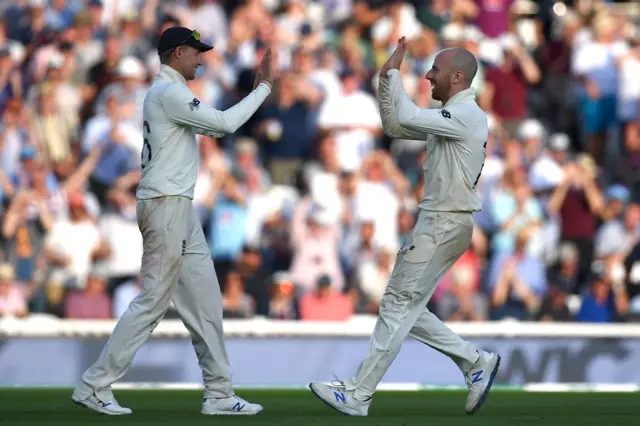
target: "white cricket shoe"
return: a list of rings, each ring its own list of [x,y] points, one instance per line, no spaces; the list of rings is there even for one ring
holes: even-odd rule
[[[315,383],[310,383],[309,387],[315,396],[321,400],[327,405],[347,415],[354,416],[367,416],[369,407],[371,403],[371,397],[366,401],[361,401],[354,398],[354,390],[347,391],[342,381],[335,381],[331,384]]]
[[[126,407],[121,407],[115,398],[107,402],[103,402],[93,394],[89,397],[85,399],[80,399],[74,392],[71,397],[75,404],[82,406],[103,414],[112,415],[127,415],[132,414],[132,410]]]
[[[204,398],[201,413],[207,415],[255,415],[259,414],[263,411],[263,407],[258,404],[250,403],[236,395],[226,398]]]
[[[466,403],[465,409],[468,414],[473,414],[479,410],[484,403],[487,397],[499,368],[501,358],[498,354],[479,351],[480,357],[467,373],[465,374],[465,378],[469,391]]]

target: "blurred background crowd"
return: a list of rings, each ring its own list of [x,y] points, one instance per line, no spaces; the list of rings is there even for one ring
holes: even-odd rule
[[[481,65],[472,87],[491,124],[487,157],[477,189],[485,208],[475,216],[474,242],[441,283],[428,307],[446,321],[519,320],[608,322],[636,320],[640,313],[640,9],[636,2],[521,0],[103,0],[6,0],[0,2],[0,248],[0,316],[43,313],[70,318],[118,318],[138,292],[142,247],[135,214],[135,191],[140,175],[142,136],[142,101],[160,66],[155,43],[164,29],[177,24],[196,29],[215,49],[205,54],[197,79],[187,84],[203,103],[225,110],[252,91],[255,67],[268,46],[278,51],[279,78],[269,99],[236,134],[219,139],[199,137],[200,166],[195,199],[222,288],[226,318],[264,316],[277,319],[344,320],[358,314],[375,314],[400,247],[413,228],[422,191],[424,142],[388,139],[382,131],[376,98],[377,73],[402,35],[409,39],[409,53],[401,68],[405,90],[420,107],[437,107],[424,76],[440,49],[462,45],[476,55]]]

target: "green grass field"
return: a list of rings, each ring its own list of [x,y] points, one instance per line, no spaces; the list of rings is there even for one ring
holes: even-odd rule
[[[484,406],[475,416],[467,416],[463,410],[466,393],[457,391],[394,392],[377,392],[367,418],[347,417],[327,407],[308,391],[241,390],[238,394],[265,407],[265,411],[257,417],[210,417],[199,414],[201,393],[197,391],[141,390],[119,390],[115,392],[122,405],[131,407],[134,411],[133,416],[119,417],[104,416],[74,405],[70,399],[71,390],[49,389],[1,389],[0,394],[0,424],[22,426],[49,425],[79,426],[103,425],[188,426],[213,425],[309,426],[327,423],[331,426],[350,425],[377,425],[410,426],[426,425],[449,426],[467,425],[480,426],[527,426],[531,425],[560,426],[630,426],[639,424],[640,407],[638,394],[630,393],[532,393],[494,390]]]

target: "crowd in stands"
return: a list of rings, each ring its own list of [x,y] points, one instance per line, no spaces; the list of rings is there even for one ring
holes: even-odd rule
[[[237,133],[220,139],[198,136],[200,163],[194,198],[217,271],[226,318],[249,318],[258,315],[276,319],[345,320],[357,314],[376,314],[398,251],[414,226],[423,185],[424,141],[389,139],[382,130],[376,96],[379,70],[403,35],[409,40],[409,52],[401,67],[404,89],[419,107],[439,107],[424,76],[440,49],[461,46],[476,54],[480,67],[472,86],[479,105],[487,112],[490,129],[486,160],[477,188],[484,209],[476,214],[472,245],[441,282],[428,307],[445,321],[524,320],[600,322],[630,321],[640,317],[640,18],[632,2],[522,0],[15,0],[0,4],[0,316],[44,313],[65,318],[118,319],[139,291],[142,241],[137,225],[135,192],[140,176],[140,154],[143,143],[142,102],[160,66],[155,44],[161,32],[175,24],[195,29],[215,48],[203,55],[204,65],[188,85],[202,103],[226,110],[252,91],[256,66],[268,47],[278,51],[278,78],[269,99]],[[178,317],[173,307],[166,316]]]

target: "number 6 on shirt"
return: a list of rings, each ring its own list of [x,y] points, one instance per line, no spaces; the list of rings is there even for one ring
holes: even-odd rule
[[[143,170],[151,160],[152,156],[151,147],[149,141],[145,136],[143,143],[143,148],[141,154],[141,166]],[[151,133],[149,125],[147,121],[144,121],[143,126],[147,135]]]

